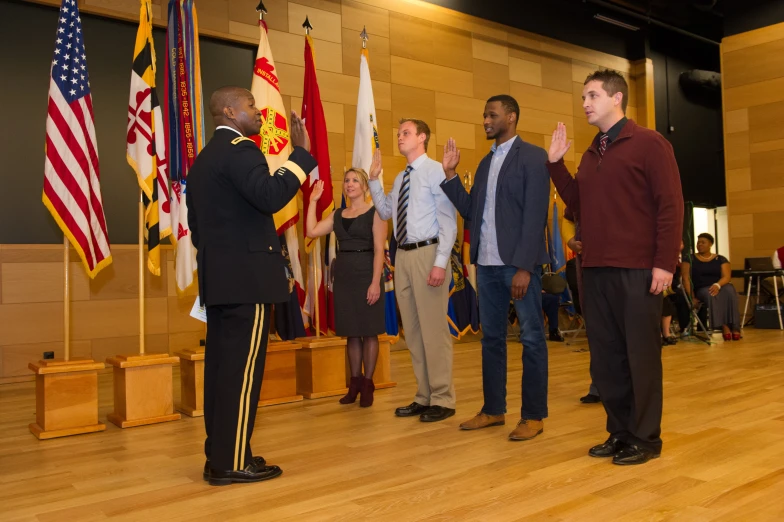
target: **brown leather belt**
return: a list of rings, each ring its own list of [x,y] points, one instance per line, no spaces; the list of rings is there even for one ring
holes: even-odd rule
[[[398,248],[402,250],[407,251],[413,250],[418,248],[438,243],[439,241],[437,237],[415,243],[410,243],[406,244],[398,245]]]

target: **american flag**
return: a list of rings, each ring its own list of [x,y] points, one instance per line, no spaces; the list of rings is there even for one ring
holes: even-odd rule
[[[81,258],[90,277],[94,277],[101,269],[112,262],[99,182],[99,166],[91,94],[81,22],[76,0],[63,0],[60,9],[54,54],[52,62],[46,128],[46,153],[43,201]]]

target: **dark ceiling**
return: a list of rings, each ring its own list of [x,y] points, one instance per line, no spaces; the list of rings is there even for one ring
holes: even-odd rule
[[[718,68],[718,45],[723,37],[784,21],[784,0],[426,0],[436,4],[479,17],[578,45],[633,59],[650,56],[650,48],[657,48],[668,54],[707,63],[703,67]]]

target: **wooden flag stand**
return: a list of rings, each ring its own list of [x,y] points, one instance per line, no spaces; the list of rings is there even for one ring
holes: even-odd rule
[[[64,360],[42,360],[36,363],[31,363],[27,366],[36,374],[36,422],[29,425],[29,429],[38,439],[42,440],[66,436],[104,431],[106,426],[98,421],[98,386],[97,371],[105,368],[103,363],[93,361],[91,358],[70,358],[70,306],[69,283],[69,242],[66,236],[64,242]]]
[[[177,410],[191,417],[198,417],[204,415],[204,381],[205,349],[204,345],[199,347],[186,350],[173,354],[180,359],[180,369],[181,401],[177,408]]]
[[[281,341],[268,342],[263,378],[258,407],[303,401],[303,396],[298,392],[297,379],[297,355],[302,347],[301,343],[297,341]]]
[[[318,283],[316,264],[319,260],[313,259],[314,270],[312,274],[315,292],[314,301],[315,308],[314,319],[316,335],[311,337],[297,338],[297,342],[301,343],[302,347],[296,353],[297,393],[308,399],[315,399],[325,397],[347,394],[345,355],[347,342],[345,338],[332,336],[321,336],[320,331],[319,316]],[[309,256],[315,256],[315,249],[310,252]]]
[[[114,382],[114,412],[108,415],[108,420],[122,428],[126,428],[181,419],[180,413],[174,413],[172,375],[173,365],[179,363],[179,358],[163,354],[145,354],[144,315],[144,206],[140,196],[139,209],[139,303],[140,349],[138,355],[119,355],[108,358],[106,362],[113,366]]]

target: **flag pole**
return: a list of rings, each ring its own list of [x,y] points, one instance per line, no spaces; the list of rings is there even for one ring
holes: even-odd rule
[[[69,258],[69,239],[64,234],[64,361],[70,361],[70,311]]]
[[[140,190],[139,209],[138,241],[139,261],[139,336],[140,334],[139,354],[144,356],[145,350],[145,329],[144,320],[145,316],[144,289],[144,206],[141,188]]]
[[[316,250],[314,246],[309,255],[313,258],[313,270],[314,292],[314,316],[315,314],[314,322],[316,329],[316,337],[320,337],[320,322],[318,286],[319,282],[317,276],[318,271],[316,264],[318,261],[315,256]],[[320,239],[316,238],[315,241],[320,241]]]

